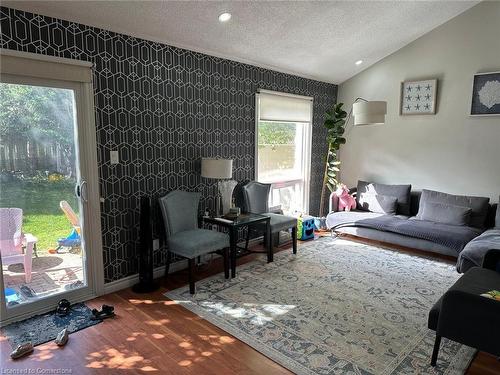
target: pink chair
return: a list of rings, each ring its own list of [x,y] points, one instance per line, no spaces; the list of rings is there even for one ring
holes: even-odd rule
[[[22,229],[23,211],[19,208],[0,208],[0,253],[3,266],[4,265],[23,263],[25,272],[25,279],[27,284],[31,281],[32,265],[32,256],[34,247],[38,239],[30,234],[23,234]],[[23,247],[25,247],[25,251],[23,253]]]

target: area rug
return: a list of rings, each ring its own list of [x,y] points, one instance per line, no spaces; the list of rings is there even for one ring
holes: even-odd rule
[[[31,341],[35,346],[55,339],[57,335],[62,329],[67,328],[72,333],[97,324],[102,321],[91,320],[92,313],[90,308],[83,303],[79,303],[71,306],[71,312],[66,317],[61,317],[53,312],[39,315],[17,322],[12,323],[2,328],[2,335],[6,337],[13,348],[24,342]]]
[[[276,253],[273,263],[267,264],[264,257],[237,268],[237,277],[226,281],[221,274],[196,282],[197,293],[192,297],[186,286],[164,294],[168,297],[246,343],[286,368],[298,374],[348,374],[353,375],[376,374],[463,374],[476,352],[471,348],[443,339],[436,369],[429,365],[435,335],[427,326],[428,312],[435,302],[459,277],[453,266],[434,260],[339,239],[325,237],[301,246],[296,257],[289,252]]]

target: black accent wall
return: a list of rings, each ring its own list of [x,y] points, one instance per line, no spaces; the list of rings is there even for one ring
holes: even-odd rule
[[[182,189],[201,192],[203,197],[200,207],[213,207],[216,184],[199,176],[199,161],[201,157],[221,157],[234,159],[234,179],[241,181],[254,179],[255,93],[260,88],[314,97],[310,207],[312,214],[317,214],[322,180],[323,161],[326,150],[323,125],[324,112],[336,101],[337,86],[211,56],[71,22],[1,7],[1,48],[88,61],[95,63],[94,79],[99,175],[101,195],[105,200],[101,207],[101,215],[104,257],[105,283],[137,273],[137,242],[139,219],[139,197],[145,194],[155,198],[175,189]],[[109,165],[109,150],[119,150],[121,164]],[[155,263],[158,267],[164,263],[165,248],[155,252]],[[155,231],[157,236],[162,232],[161,222],[156,220]]]

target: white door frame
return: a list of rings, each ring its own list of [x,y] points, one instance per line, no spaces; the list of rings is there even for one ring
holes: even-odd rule
[[[270,93],[278,95],[307,99],[311,100],[311,117],[309,121],[309,129],[304,133],[303,155],[306,157],[302,161],[303,165],[304,177],[303,200],[304,208],[304,213],[309,213],[310,188],[311,174],[311,161],[312,143],[313,109],[313,100],[309,97],[266,90],[258,90],[255,96],[255,140],[254,179],[259,182],[258,169],[258,159],[259,155],[258,148],[258,130],[260,119],[260,93]]]
[[[47,297],[31,303],[22,304],[7,308],[5,302],[3,275],[0,279],[0,293],[1,297],[0,310],[1,319],[0,326],[31,316],[53,310],[60,299],[65,298],[74,303],[90,299],[102,294],[104,290],[104,273],[101,228],[100,201],[97,160],[97,148],[95,124],[94,95],[92,83],[68,81],[2,74],[0,78],[1,82],[17,84],[23,84],[70,89],[74,91],[75,99],[77,126],[77,140],[76,145],[78,162],[80,174],[79,183],[86,180],[86,188],[84,192],[87,202],[82,202],[81,225],[84,242],[86,269],[86,275],[87,287]]]

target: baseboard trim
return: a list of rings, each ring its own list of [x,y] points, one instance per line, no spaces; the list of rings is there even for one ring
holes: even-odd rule
[[[134,274],[121,279],[110,282],[104,285],[103,293],[104,295],[112,293],[131,287],[139,282],[139,274]],[[187,260],[181,260],[170,265],[169,274],[187,268]],[[155,279],[163,277],[165,273],[165,266],[161,266],[154,269],[153,278]]]

